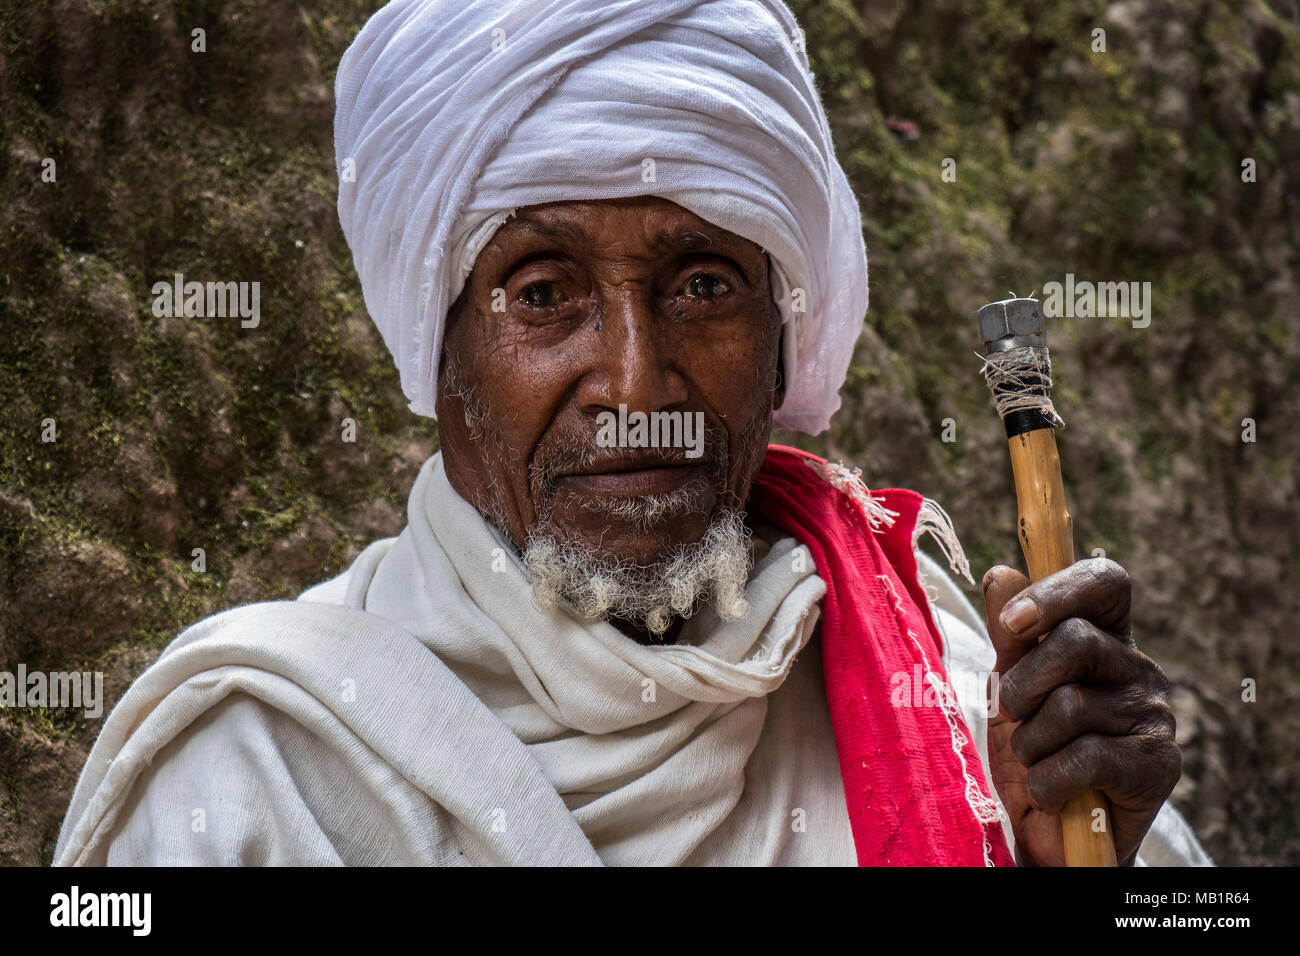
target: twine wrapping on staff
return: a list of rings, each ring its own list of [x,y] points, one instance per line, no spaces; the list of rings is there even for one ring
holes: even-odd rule
[[[981,356],[984,362],[981,371],[992,395],[999,415],[1004,421],[1009,413],[1027,410],[1040,412],[1054,427],[1063,428],[1065,423],[1056,411],[1051,399],[1051,360],[1047,347],[1019,347],[996,352],[986,357]]]

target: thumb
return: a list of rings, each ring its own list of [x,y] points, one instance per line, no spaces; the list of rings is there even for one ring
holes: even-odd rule
[[[990,569],[984,577],[983,586],[986,609],[986,624],[989,636],[996,653],[995,672],[1005,675],[1016,663],[1038,643],[1036,637],[1012,634],[1003,627],[1000,621],[1000,615],[1004,606],[1030,583],[1029,578],[1009,566],[997,565]]]

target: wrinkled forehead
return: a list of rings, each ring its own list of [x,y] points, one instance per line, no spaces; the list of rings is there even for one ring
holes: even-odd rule
[[[499,224],[485,246],[485,250],[533,242],[548,243],[572,250],[595,253],[608,248],[637,249],[649,255],[664,257],[693,253],[716,253],[720,255],[739,256],[757,262],[766,253],[757,243],[706,220],[661,196],[629,199],[551,203],[522,208]]]

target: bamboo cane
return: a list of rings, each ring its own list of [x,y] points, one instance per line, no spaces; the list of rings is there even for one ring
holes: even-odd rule
[[[1018,506],[1018,535],[1032,582],[1069,566],[1074,560],[1072,519],[1066,505],[1054,428],[1061,423],[1050,402],[1050,370],[1043,317],[1037,299],[1013,298],[986,305],[979,310],[978,319],[986,356],[986,376],[1006,428]],[[1066,866],[1116,866],[1116,859],[1110,827],[1110,804],[1103,793],[1092,789],[1068,802],[1061,813]]]

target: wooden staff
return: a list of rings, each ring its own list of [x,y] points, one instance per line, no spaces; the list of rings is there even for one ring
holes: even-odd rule
[[[1018,534],[1032,582],[1072,565],[1074,559],[1072,520],[1066,505],[1054,428],[1063,424],[1050,402],[1050,359],[1047,351],[1044,321],[1038,300],[1016,297],[984,305],[977,316],[986,351],[985,375],[1006,428],[1018,506]],[[1110,828],[1111,812],[1105,795],[1092,789],[1068,802],[1061,813],[1066,866],[1117,866]]]

